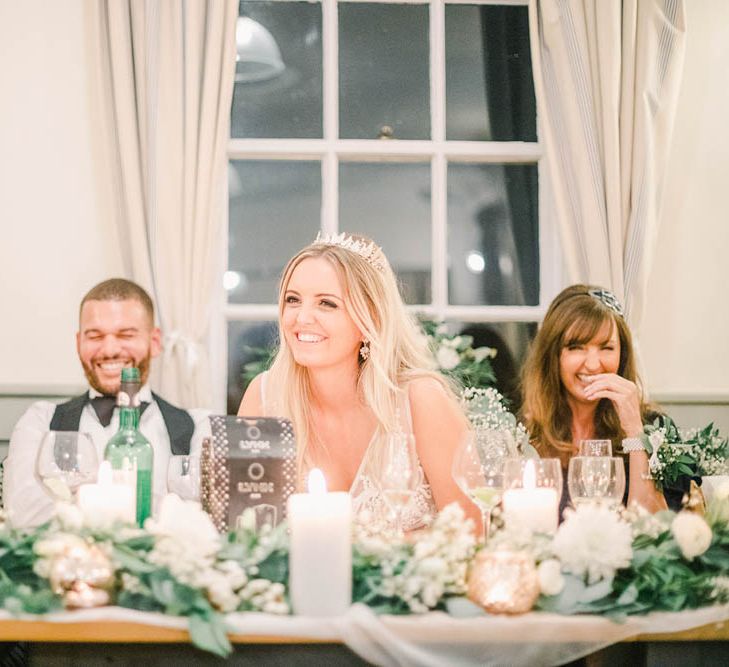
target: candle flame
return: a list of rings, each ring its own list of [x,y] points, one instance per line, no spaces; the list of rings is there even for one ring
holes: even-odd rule
[[[529,459],[525,465],[523,477],[523,488],[528,489],[532,489],[536,488],[536,471],[534,463],[532,459]]]
[[[314,494],[325,494],[327,491],[326,481],[322,471],[317,468],[315,468],[310,471],[308,478],[308,492]]]
[[[108,461],[103,461],[100,465],[98,471],[98,484],[103,485],[112,485],[112,472],[111,463]]]

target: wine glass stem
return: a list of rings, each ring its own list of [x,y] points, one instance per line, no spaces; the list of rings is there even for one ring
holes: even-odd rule
[[[483,530],[484,542],[488,541],[491,519],[491,509],[482,509],[482,516]]]

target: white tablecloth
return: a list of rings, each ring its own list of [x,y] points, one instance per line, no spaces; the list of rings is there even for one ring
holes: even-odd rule
[[[729,619],[729,604],[678,613],[656,613],[628,618],[623,624],[595,616],[563,616],[539,612],[513,617],[483,615],[470,618],[454,618],[442,612],[408,616],[377,616],[368,607],[357,604],[340,618],[280,617],[257,613],[238,613],[227,616],[228,630],[234,634],[304,638],[342,642],[367,661],[385,667],[441,667],[446,664],[453,667],[482,667],[486,665],[559,665],[589,654],[613,643],[641,634],[673,633],[713,623],[721,624]],[[162,627],[186,628],[187,619],[112,607],[45,615],[41,620],[61,623],[97,621],[124,621]],[[5,612],[0,612],[0,619],[12,618]]]

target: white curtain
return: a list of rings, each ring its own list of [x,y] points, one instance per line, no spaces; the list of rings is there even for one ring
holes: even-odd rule
[[[157,363],[153,384],[165,398],[183,407],[209,406],[212,401],[212,382],[208,351],[212,300],[219,286],[227,210],[225,198],[226,154],[235,63],[235,24],[238,13],[238,0],[103,0],[93,5],[91,18],[105,124],[117,210],[120,244],[127,274],[153,293],[165,341],[161,363]]]
[[[612,289],[625,304],[628,319],[635,328],[639,323],[644,309],[646,286],[657,236],[664,175],[683,64],[685,44],[685,16],[683,0],[530,0],[530,32],[536,95],[539,109],[540,137],[545,147],[557,218],[570,281],[594,283]]]

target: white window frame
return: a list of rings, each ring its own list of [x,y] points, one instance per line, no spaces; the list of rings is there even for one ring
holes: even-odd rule
[[[319,139],[229,139],[227,153],[229,160],[273,160],[320,161],[322,182],[321,227],[326,232],[338,232],[339,186],[339,163],[347,161],[399,161],[431,163],[431,303],[409,307],[432,317],[465,322],[537,322],[541,320],[551,299],[562,284],[562,262],[556,227],[547,191],[548,180],[541,142],[446,141],[445,56],[445,4],[494,5],[528,5],[528,0],[338,0],[321,0],[322,11],[323,103],[323,137]],[[539,181],[540,304],[536,306],[457,306],[448,304],[447,269],[447,167],[449,161],[483,164],[537,164]],[[338,58],[338,6],[340,2],[376,2],[384,4],[420,4],[429,6],[431,140],[339,139]],[[224,304],[223,334],[227,339],[227,324],[232,321],[277,320],[276,304]],[[220,363],[225,378],[227,344],[223,344]]]

